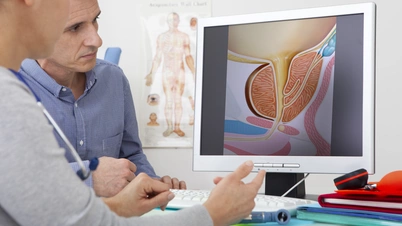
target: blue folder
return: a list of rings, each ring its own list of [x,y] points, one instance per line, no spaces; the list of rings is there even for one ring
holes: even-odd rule
[[[318,205],[316,206],[305,206],[297,208],[297,218],[299,219],[316,221],[328,223],[332,223],[352,225],[360,225],[364,226],[369,225],[402,225],[402,215],[385,213],[381,212],[368,211],[348,209],[338,208],[331,208],[321,207]]]

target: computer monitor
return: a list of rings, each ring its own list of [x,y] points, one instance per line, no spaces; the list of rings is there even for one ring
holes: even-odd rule
[[[370,173],[374,175],[375,119],[375,3],[356,4],[220,17],[200,18],[198,22],[196,68],[195,109],[193,164],[193,171],[232,171],[246,160],[253,160],[255,172],[262,168],[271,173],[347,173],[363,167]]]

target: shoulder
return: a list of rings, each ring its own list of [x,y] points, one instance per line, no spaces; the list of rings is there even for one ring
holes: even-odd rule
[[[6,68],[2,67],[0,67],[0,103],[3,103],[3,105],[13,105],[16,101],[30,99],[34,100],[31,92],[27,86],[20,81],[19,80],[11,71]]]
[[[13,76],[12,72],[5,68],[0,66],[0,93],[6,93],[11,88],[10,84],[11,84],[14,82],[16,82],[16,78],[17,77]]]
[[[122,69],[117,65],[111,62],[101,59],[98,58],[96,62],[96,65],[94,69],[105,69],[105,68],[110,70],[113,71],[122,71]]]
[[[91,70],[94,71],[97,76],[111,76],[113,75],[115,77],[123,77],[125,76],[123,70],[117,65],[108,61],[100,59],[97,59],[97,61],[95,67]]]
[[[0,79],[3,80],[11,78],[13,74],[12,73],[11,71],[6,68],[5,68],[1,66],[0,67]]]
[[[26,86],[22,84],[12,72],[8,69],[0,66],[0,91],[4,92],[5,93],[9,92],[13,92],[15,88],[15,86],[19,86],[24,88],[24,89],[28,90]]]
[[[106,83],[110,85],[111,86],[116,83],[117,84],[121,84],[125,85],[128,81],[123,71],[119,66],[115,64],[98,58],[95,66],[92,70],[92,71],[95,75],[97,79],[102,81],[102,83]]]
[[[48,75],[40,66],[35,60],[27,58],[28,59],[23,60],[23,61],[20,67],[19,72],[26,78],[32,79],[30,78],[33,77],[33,75],[38,76],[48,76]]]

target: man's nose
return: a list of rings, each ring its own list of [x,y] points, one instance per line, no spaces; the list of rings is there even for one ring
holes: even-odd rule
[[[102,44],[102,40],[98,33],[98,31],[96,27],[95,26],[91,26],[88,30],[87,32],[87,36],[84,43],[87,46],[95,46],[93,47],[99,48]]]

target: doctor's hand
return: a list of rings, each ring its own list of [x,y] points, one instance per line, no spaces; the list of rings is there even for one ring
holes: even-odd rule
[[[187,189],[185,181],[180,181],[176,178],[171,178],[171,177],[166,175],[161,178],[160,179],[156,178],[155,179],[167,184],[168,184],[171,189],[178,189],[185,190]]]
[[[242,219],[249,215],[252,210],[255,206],[254,200],[262,184],[265,177],[265,171],[263,170],[259,171],[255,178],[249,183],[245,183],[241,180],[249,175],[253,168],[253,164],[250,160],[241,165],[233,172],[223,178],[219,177],[213,180],[217,185],[211,192],[207,201],[203,204],[208,211],[213,221],[215,226],[220,225],[230,225],[240,221]]]
[[[169,191],[169,185],[154,179],[148,176],[144,173],[141,173],[132,181],[120,192],[116,195],[112,197],[108,198],[103,198],[103,200],[109,207],[113,211],[119,215],[124,217],[139,216],[159,206],[163,210],[165,209],[168,202],[174,198],[174,194]]]
[[[135,164],[130,161],[126,159],[118,159],[110,157],[99,157],[99,164],[96,170],[92,172],[93,187],[95,191],[96,195],[103,197],[110,197],[115,195],[119,192],[135,178],[135,173],[137,168]]]

